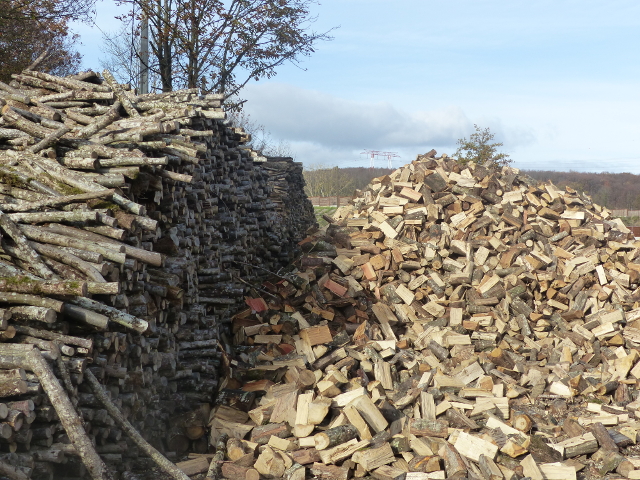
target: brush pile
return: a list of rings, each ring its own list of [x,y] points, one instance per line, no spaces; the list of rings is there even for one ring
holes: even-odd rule
[[[288,158],[264,158],[244,146],[250,136],[224,119],[220,95],[198,95],[196,89],[136,96],[127,86],[116,83],[108,70],[101,77],[92,72],[64,78],[26,70],[9,84],[0,84],[0,401],[0,477],[10,465],[19,470],[10,478],[104,478],[105,462],[116,471],[126,472],[148,467],[151,463],[127,438],[98,396],[102,388],[124,417],[158,449],[179,456],[188,451],[206,453],[209,447],[206,433],[210,402],[217,386],[224,324],[241,301],[248,284],[289,263],[299,248],[296,243],[315,222],[312,206],[303,194],[302,166]]]
[[[328,228],[304,240],[297,272],[264,284],[269,294],[247,299],[248,308],[233,317],[232,326],[238,354],[222,380],[218,407],[212,412],[212,436],[227,440],[226,459],[218,464],[225,478],[266,478],[342,480],[371,477],[381,480],[474,479],[515,479],[640,478],[640,457],[637,446],[640,410],[640,245],[620,220],[582,194],[548,184],[540,185],[516,169],[505,167],[496,172],[477,165],[461,165],[432,151],[388,176],[375,179],[349,206],[339,209]]]

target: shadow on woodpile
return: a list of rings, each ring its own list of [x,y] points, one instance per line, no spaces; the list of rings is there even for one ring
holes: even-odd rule
[[[219,95],[200,96],[195,89],[137,96],[128,86],[118,84],[107,70],[102,77],[92,72],[64,78],[27,70],[8,85],[0,82],[0,395],[0,474],[13,478],[77,479],[82,478],[132,478],[160,464],[175,478],[187,477],[159,454],[177,462],[189,452],[205,454],[209,451],[209,412],[218,383],[223,344],[229,343],[224,324],[239,307],[251,283],[289,264],[299,252],[298,242],[315,222],[312,208],[303,191],[302,165],[289,158],[264,158],[244,145],[250,136],[226,121]]]

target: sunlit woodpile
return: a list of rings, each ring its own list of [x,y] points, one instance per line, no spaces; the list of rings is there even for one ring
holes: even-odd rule
[[[118,84],[108,71],[63,78],[27,70],[8,85],[0,83],[0,342],[0,474],[15,478],[107,478],[105,471],[130,472],[156,465],[125,434],[126,429],[106,408],[109,401],[154,447],[175,459],[187,452],[208,453],[208,414],[219,380],[222,346],[229,343],[223,329],[252,283],[292,262],[308,227],[315,223],[312,207],[303,192],[302,166],[288,158],[264,158],[245,146],[250,136],[226,120],[219,95],[198,95],[196,89],[136,96],[128,86]]]
[[[388,176],[377,178],[347,207],[339,209],[326,230],[306,238],[296,274],[278,277],[263,285],[268,294],[247,300],[248,308],[234,316],[232,325],[238,356],[224,378],[212,424],[212,436],[226,441],[226,459],[218,464],[224,477],[346,480],[372,477],[381,480],[474,479],[514,479],[640,478],[640,458],[637,454],[640,364],[640,245],[621,221],[580,193],[536,182],[512,167],[493,172],[481,166],[461,165],[432,151]]]
[[[303,192],[302,166],[286,158],[264,158],[245,146],[249,136],[226,121],[219,96],[187,91],[138,96],[105,72],[63,78],[27,71],[0,87],[0,342],[0,476],[16,479],[142,478],[154,468],[175,479],[326,479],[375,478],[379,480],[640,478],[640,455],[637,450],[640,365],[640,244],[620,220],[579,192],[537,182],[512,167],[491,170],[474,164],[463,165],[432,151],[387,176],[376,178],[347,206],[340,207],[326,229],[314,229],[313,209]]]

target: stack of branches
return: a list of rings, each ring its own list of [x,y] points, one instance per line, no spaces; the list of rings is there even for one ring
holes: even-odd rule
[[[112,471],[130,471],[149,467],[149,445],[132,442],[125,433],[140,431],[158,451],[207,453],[208,406],[217,385],[225,319],[244,294],[248,284],[270,270],[280,269],[295,257],[298,238],[315,221],[311,206],[303,203],[301,167],[290,159],[259,159],[243,145],[250,137],[226,121],[219,95],[198,96],[196,89],[136,96],[127,85],[118,85],[108,71],[60,77],[29,70],[15,76],[10,84],[0,83],[0,372],[0,459],[1,463],[18,469],[12,478],[106,478]],[[107,404],[116,409],[125,423],[118,421]],[[286,185],[274,169],[289,177]]]

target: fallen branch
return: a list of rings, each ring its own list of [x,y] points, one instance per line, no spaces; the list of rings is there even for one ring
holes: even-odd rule
[[[91,441],[85,431],[81,420],[75,410],[68,396],[60,384],[53,371],[38,349],[34,345],[20,344],[1,344],[0,349],[0,355],[4,368],[9,364],[13,363],[13,368],[23,368],[33,371],[54,407],[67,434],[93,479],[98,480],[112,480],[113,476],[97,453]]]
[[[48,46],[29,66],[24,69],[27,70],[34,70],[46,57],[50,50]]]
[[[165,472],[173,478],[177,480],[189,480],[189,477],[146,441],[128,421],[123,416],[116,406],[110,400],[105,393],[102,387],[91,371],[87,369],[84,374],[86,379],[89,383],[95,395],[102,403],[112,418],[136,444],[143,451]]]
[[[227,434],[222,434],[218,439],[216,443],[216,451],[211,461],[209,468],[205,477],[205,480],[215,480],[219,477],[220,469],[220,465],[224,460],[226,452],[226,443],[228,436]]]

